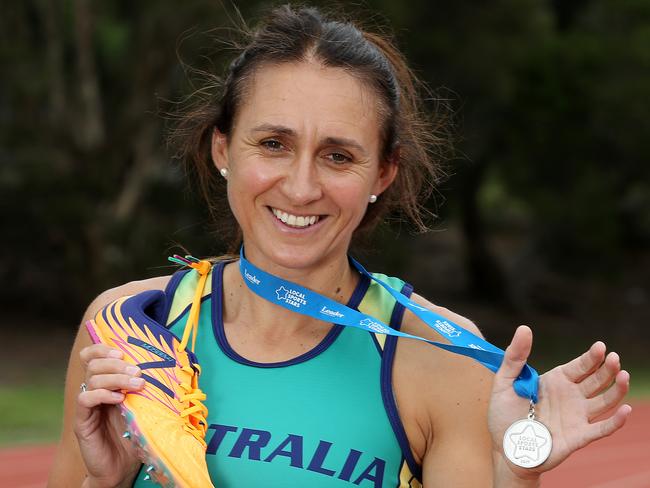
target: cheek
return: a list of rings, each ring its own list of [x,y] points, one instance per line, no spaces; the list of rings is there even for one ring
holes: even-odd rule
[[[366,181],[362,179],[353,177],[339,178],[330,185],[330,198],[336,202],[337,206],[345,212],[355,216],[355,219],[360,221],[365,212],[367,201],[369,194],[368,186]]]
[[[266,191],[274,185],[278,177],[277,171],[275,171],[268,165],[256,163],[239,162],[233,169],[229,178],[228,191],[229,199],[232,205],[245,200],[250,201],[260,194]]]
[[[278,178],[277,166],[264,161],[259,160],[259,158],[253,157],[250,160],[244,159],[235,166],[235,178],[237,183],[243,189],[264,187],[270,185]]]
[[[245,229],[255,221],[255,201],[257,197],[268,191],[277,183],[278,173],[272,166],[259,161],[249,161],[243,158],[231,166],[231,171],[228,179],[227,192],[229,206],[235,218],[241,227]]]

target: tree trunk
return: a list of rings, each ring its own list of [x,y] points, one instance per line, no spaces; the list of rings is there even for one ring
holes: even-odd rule
[[[45,27],[47,40],[45,48],[46,54],[48,77],[48,88],[49,116],[52,127],[60,127],[65,126],[66,112],[65,70],[63,59],[64,41],[61,26],[61,4],[55,0],[41,0],[38,9]]]
[[[78,63],[79,90],[81,109],[81,116],[76,126],[79,146],[88,151],[98,147],[104,142],[105,134],[102,105],[96,69],[93,36],[93,19],[89,0],[75,0],[75,16]]]
[[[478,201],[478,196],[484,177],[487,165],[486,160],[483,159],[466,167],[462,177],[461,202],[461,223],[466,245],[466,262],[470,292],[477,298],[496,301],[506,304],[510,303],[507,287],[506,278],[497,259],[490,250]]]

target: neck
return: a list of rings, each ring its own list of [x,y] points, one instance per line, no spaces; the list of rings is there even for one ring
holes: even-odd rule
[[[226,267],[224,274],[224,322],[242,324],[255,329],[257,333],[266,334],[275,338],[280,338],[299,334],[307,330],[321,329],[325,330],[329,328],[330,324],[283,308],[262,298],[249,289],[240,273],[238,263],[234,263]],[[247,248],[246,257],[251,263],[269,273],[302,286],[341,303],[347,303],[357,284],[360,275],[350,267],[346,254],[330,260],[324,260],[313,266],[302,268],[289,268],[267,261],[261,254]]]

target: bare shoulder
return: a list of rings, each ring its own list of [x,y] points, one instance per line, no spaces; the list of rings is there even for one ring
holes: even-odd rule
[[[473,333],[482,337],[482,335],[478,327],[469,319],[442,306],[436,304],[413,292],[411,299],[412,301],[421,306],[433,311]],[[422,332],[432,331],[432,329],[425,324],[411,313],[406,313],[401,327],[411,329],[416,329]],[[434,332],[439,340],[441,336]]]
[[[447,432],[459,431],[457,422],[468,422],[468,416],[482,415],[486,409],[492,380],[489,371],[471,359],[448,352],[421,341],[400,338],[397,346],[393,371],[394,390],[401,418],[415,458],[420,463]],[[483,336],[477,326],[469,319],[414,293],[411,298],[415,303],[435,312],[451,322],[477,335]],[[438,332],[425,324],[411,312],[405,311],[401,329],[405,332],[438,342],[449,343]]]
[[[432,385],[438,385],[438,393],[448,398],[446,388],[452,384],[461,385],[466,382],[472,383],[479,377],[485,376],[485,369],[473,360],[435,347],[422,341],[407,339],[400,339],[398,347],[398,353],[396,357],[396,367],[402,367],[408,374],[411,383],[420,386],[425,384]],[[415,293],[411,298],[415,303],[437,313],[449,321],[449,326],[454,328],[454,324],[482,337],[479,328],[469,319],[442,306],[435,304]],[[449,343],[439,332],[427,325],[409,311],[405,312],[401,329],[405,332],[438,342]]]

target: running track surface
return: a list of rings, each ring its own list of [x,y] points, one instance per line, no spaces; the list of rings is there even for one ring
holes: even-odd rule
[[[615,435],[595,443],[572,456],[559,467],[543,476],[541,485],[545,488],[650,488],[650,403],[634,404],[632,415],[625,427]],[[0,449],[0,488],[44,488],[53,459],[54,445]]]

